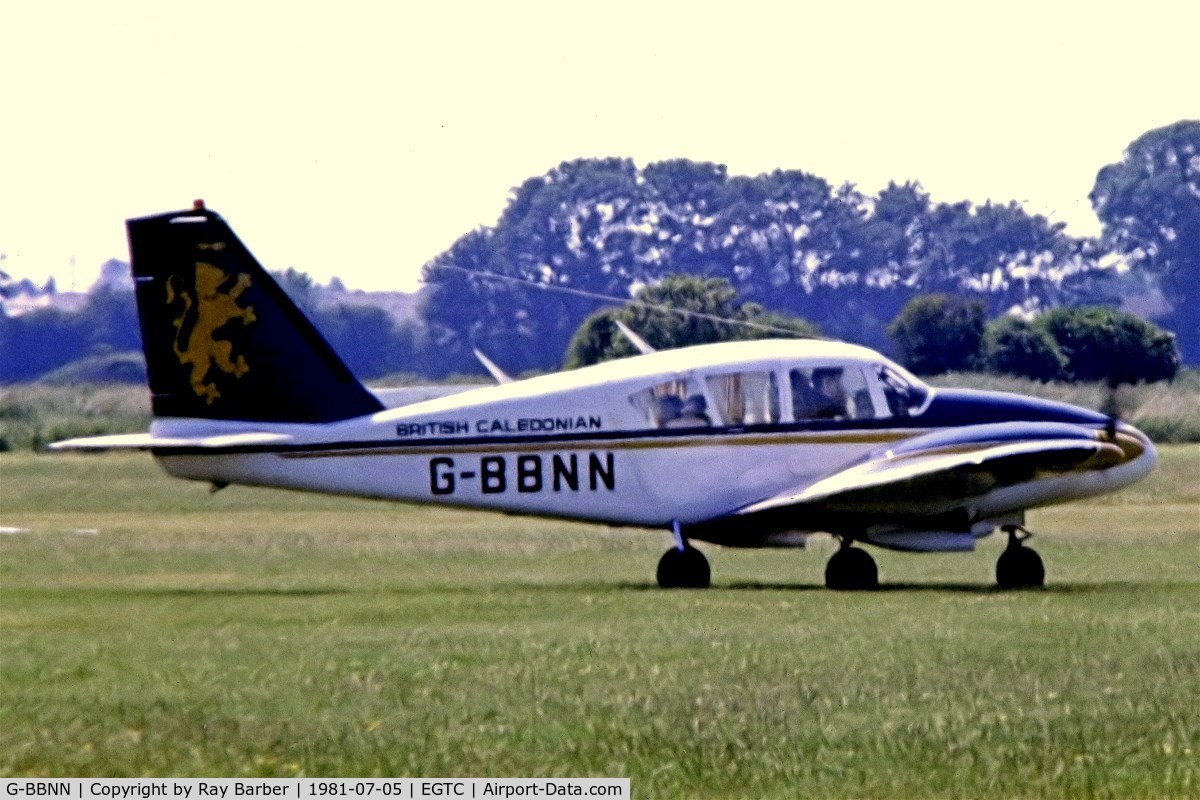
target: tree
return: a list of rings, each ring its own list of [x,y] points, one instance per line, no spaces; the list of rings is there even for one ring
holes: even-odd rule
[[[587,317],[574,334],[567,348],[564,358],[564,369],[574,369],[609,360],[636,355],[638,351],[620,331],[614,323],[618,318],[624,322],[624,308],[611,307],[600,310]]]
[[[637,257],[645,190],[638,182],[636,166],[625,158],[569,161],[518,188],[496,227],[472,231],[424,267],[424,280],[433,287],[424,300],[420,312],[430,325],[433,339],[457,371],[479,370],[470,353],[475,345],[502,356],[506,367],[516,373],[555,365],[580,322],[596,307],[596,301],[576,292],[628,298],[630,287],[650,275],[649,263]]]
[[[981,300],[965,300],[943,294],[916,297],[910,301],[888,327],[887,332],[897,345],[901,362],[918,374],[935,375],[949,371],[973,368],[976,362],[984,330],[985,306]]]
[[[302,312],[311,318],[318,307],[317,287],[312,278],[308,274],[290,267],[283,271],[272,272],[271,274],[274,279]]]
[[[724,165],[679,159],[648,164],[641,172],[647,196],[644,208],[639,215],[644,224],[640,227],[637,239],[632,242],[636,248],[635,256],[649,267],[669,273],[711,274],[715,270],[725,273],[727,269],[714,258],[713,230],[719,214],[728,201],[727,170]]]
[[[80,324],[88,331],[92,349],[102,346],[117,352],[141,352],[141,336],[135,295],[132,290],[113,288],[113,283],[98,282],[88,296],[86,304],[79,312]]]
[[[335,352],[341,357],[348,368],[360,379],[376,378],[391,372],[402,370],[394,322],[386,310],[373,306],[340,304],[331,308],[321,309],[311,318]]]
[[[1052,223],[1043,216],[1029,213],[1018,203],[973,205],[965,202],[933,206],[921,224],[919,250],[916,261],[916,287],[923,292],[971,293],[985,299],[994,314],[1017,308],[1032,311],[1052,306],[1060,300],[1060,288],[1063,279],[1079,272],[1098,269],[1094,260],[1082,258],[1081,243],[1064,234],[1065,223]]]
[[[896,285],[914,287],[918,280],[928,235],[931,202],[929,196],[917,182],[908,182],[902,185],[891,182],[875,198],[870,215],[863,227],[863,235],[872,265],[868,274],[868,283],[878,288],[890,288]]]
[[[639,168],[627,158],[571,160],[516,187],[497,225],[469,232],[424,268],[429,289],[421,313],[443,360],[457,371],[473,370],[472,345],[499,355],[511,370],[545,369],[555,364],[582,322],[597,310],[596,294],[620,303],[639,286],[656,286],[672,273],[724,278],[743,299],[812,320],[833,336],[882,346],[887,325],[916,294],[938,292],[983,298],[993,313],[1020,307],[1038,311],[1069,300],[1097,302],[1097,254],[1064,233],[1062,225],[1025,211],[1019,204],[934,204],[918,183],[890,184],[874,197],[801,170],[777,170],[757,176],[729,176],[724,165],[676,158]]]
[[[1132,263],[1145,266],[1157,274],[1174,310],[1162,320],[1177,334],[1180,352],[1187,363],[1200,363],[1200,319],[1196,313],[1200,305],[1200,121],[1186,120],[1145,133],[1129,145],[1120,161],[1101,168],[1089,198],[1101,221],[1106,242],[1129,257]]]
[[[612,323],[621,320],[656,349],[667,349],[720,341],[788,336],[807,337],[819,335],[819,330],[802,319],[765,312],[759,304],[741,301],[732,286],[724,279],[679,275],[666,277],[660,284],[643,288],[633,302],[621,308],[609,308],[591,315],[576,331],[565,356],[565,367],[574,368],[635,354],[636,350]],[[668,309],[680,309],[691,313],[681,313]]]
[[[54,308],[44,308],[13,318],[0,315],[0,383],[20,382],[34,380],[44,373],[88,355],[94,342],[81,314],[70,314]]]
[[[840,200],[828,182],[817,176],[798,170],[777,170],[754,178],[736,177],[727,182],[726,202],[714,227],[715,247],[731,271],[726,275],[746,296],[756,299],[779,297],[781,292],[794,300],[810,294],[821,281],[831,255],[837,251]]]
[[[84,307],[76,312],[67,312],[51,307],[36,310],[18,317],[10,318],[0,315],[0,383],[36,380],[46,373],[89,356],[117,353],[141,352],[141,340],[134,292],[111,288],[108,284],[99,283],[88,296]]]
[[[1133,315],[1113,309],[1097,307],[1055,309],[1038,318],[1037,325],[1053,337],[1066,359],[1066,372],[1075,380],[1104,380],[1114,386],[1121,383],[1151,382],[1173,378],[1179,366],[1179,357],[1171,334]]]
[[[1067,362],[1053,337],[1048,331],[1021,318],[1007,315],[990,322],[985,328],[982,346],[981,361],[984,368],[991,372],[1021,376],[1045,382],[1060,377],[1064,372]]]

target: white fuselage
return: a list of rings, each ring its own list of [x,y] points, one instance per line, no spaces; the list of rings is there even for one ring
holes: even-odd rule
[[[338,423],[314,425],[254,425],[254,429],[290,436],[288,446],[247,448],[214,454],[197,451],[157,456],[172,475],[218,483],[235,483],[646,526],[707,521],[839,471],[868,455],[940,427],[922,423],[921,413],[892,417],[878,386],[865,382],[857,400],[860,418],[806,425],[796,419],[799,389],[789,389],[789,372],[832,364],[869,374],[884,360],[872,351],[841,344],[778,342],[767,348],[738,343],[690,349],[691,363],[667,352],[446,396]],[[1154,454],[1148,443],[1144,455],[1118,467],[1053,476],[994,491],[973,499],[972,512],[986,519],[1033,506],[1109,491],[1139,478],[1153,466]],[[655,417],[650,405],[673,387],[706,398],[708,423],[678,428]],[[209,436],[240,431],[247,426],[238,422],[157,419],[151,432],[160,436]],[[771,397],[757,412],[751,390]],[[744,395],[730,399],[731,386]]]

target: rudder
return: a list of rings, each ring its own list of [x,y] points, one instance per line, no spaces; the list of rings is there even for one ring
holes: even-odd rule
[[[327,342],[218,215],[197,203],[196,209],[127,220],[127,229],[154,416],[292,423],[331,422],[377,412],[384,406],[360,384]]]

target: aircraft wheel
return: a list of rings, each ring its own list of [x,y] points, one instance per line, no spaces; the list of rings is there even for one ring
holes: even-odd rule
[[[657,582],[661,588],[706,588],[710,586],[711,573],[709,564],[705,556],[697,549],[689,545],[682,549],[673,548],[665,552],[658,563],[657,572]]]
[[[837,590],[872,590],[878,588],[878,573],[877,566],[870,554],[861,549],[848,546],[844,546],[830,558],[825,571],[826,588]]]
[[[996,579],[1000,589],[1036,588],[1044,586],[1045,572],[1043,563],[1039,555],[1031,548],[1015,544],[1006,548],[997,561],[996,570]]]

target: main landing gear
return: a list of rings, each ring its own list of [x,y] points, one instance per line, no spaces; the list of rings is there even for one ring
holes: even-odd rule
[[[1007,547],[998,559],[996,567],[996,578],[999,589],[1037,588],[1044,586],[1045,572],[1043,563],[1039,555],[1031,548],[1024,546],[1023,542],[1033,535],[1020,525],[1007,525],[1002,528],[1009,538]]]
[[[1045,571],[1043,563],[1036,551],[1024,545],[1024,541],[1033,535],[1021,525],[1006,525],[1002,529],[1008,536],[1008,545],[997,561],[996,580],[999,588],[1005,590],[1043,587],[1045,582]],[[709,588],[711,581],[711,569],[704,554],[689,544],[677,522],[672,526],[676,545],[665,552],[658,563],[656,575],[660,588]],[[871,555],[859,548],[853,547],[853,539],[842,537],[840,549],[830,558],[825,570],[825,582],[828,589],[847,591],[875,590],[879,588],[878,569]]]
[[[706,557],[697,549],[691,546],[682,534],[680,525],[677,521],[673,523],[675,546],[665,552],[659,561],[656,574],[658,585],[662,588],[708,588],[711,580],[711,571]]]
[[[873,590],[878,588],[878,569],[872,557],[866,551],[852,546],[852,539],[842,538],[840,549],[830,558],[825,571],[826,587],[833,590]]]

